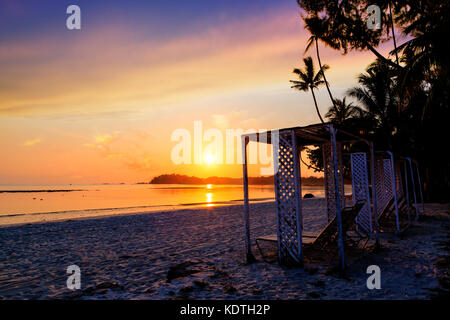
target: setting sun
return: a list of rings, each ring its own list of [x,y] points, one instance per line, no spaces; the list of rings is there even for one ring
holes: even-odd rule
[[[204,160],[205,164],[210,165],[215,163],[216,161],[216,157],[211,153],[206,153],[204,156]]]

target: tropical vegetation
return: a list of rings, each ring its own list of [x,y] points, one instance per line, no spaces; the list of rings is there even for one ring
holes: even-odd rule
[[[301,10],[306,29],[310,32],[311,36],[307,44],[307,50],[314,44],[319,65],[322,65],[319,52],[319,42],[344,54],[350,54],[354,51],[371,51],[375,60],[357,78],[358,86],[349,89],[343,99],[337,99],[332,96],[324,71],[328,68],[319,68],[320,79],[327,87],[332,104],[325,116],[328,120],[357,133],[362,134],[374,141],[377,149],[391,150],[398,156],[408,156],[418,160],[425,187],[427,200],[448,200],[450,168],[447,151],[449,138],[447,127],[449,123],[449,102],[450,98],[449,59],[450,38],[448,25],[450,14],[450,2],[429,0],[349,0],[345,1],[331,0],[297,0]],[[378,5],[381,10],[381,30],[369,30],[366,24],[368,18],[367,9],[369,5]],[[388,56],[383,56],[378,49],[380,45],[387,43],[392,44],[392,50]],[[320,166],[319,152],[312,150],[309,154],[311,162],[316,166]],[[300,85],[297,89],[307,91],[313,89],[309,86]],[[303,78],[303,74],[299,74],[301,81],[311,80],[311,75]],[[397,44],[399,38],[403,39],[403,43]],[[319,109],[316,102],[317,113]]]

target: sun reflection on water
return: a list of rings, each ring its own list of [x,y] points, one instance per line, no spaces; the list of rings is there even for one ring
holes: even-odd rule
[[[214,203],[212,203],[213,201],[212,196],[213,198],[213,194],[209,192],[209,193],[206,194],[206,199],[207,205],[205,206],[210,207],[214,206]]]

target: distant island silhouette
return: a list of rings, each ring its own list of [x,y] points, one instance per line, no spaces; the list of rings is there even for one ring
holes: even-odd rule
[[[193,176],[182,175],[178,174],[164,174],[158,176],[154,178],[149,182],[141,182],[137,184],[178,184],[201,185],[209,184],[232,185],[239,185],[243,183],[242,178],[220,177],[213,176],[206,178],[201,178]],[[249,184],[254,185],[273,185],[274,181],[273,182],[274,176],[249,177]],[[307,185],[318,186],[322,186],[324,182],[323,178],[319,177],[311,177],[302,177],[302,184]]]

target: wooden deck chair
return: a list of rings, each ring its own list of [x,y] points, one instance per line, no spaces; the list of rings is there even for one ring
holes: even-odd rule
[[[306,238],[302,239],[304,244],[307,246],[312,246],[316,248],[323,248],[328,245],[336,241],[337,241],[339,233],[337,227],[337,217],[334,217],[316,236],[314,239],[310,240],[312,238]],[[365,202],[366,201],[358,201],[352,206],[343,208],[341,213],[342,221],[342,230],[345,238],[346,233],[355,222],[356,217],[363,207]]]
[[[378,216],[378,219],[381,229],[386,229],[387,225],[389,230],[389,218],[395,213],[395,209],[394,196],[388,203],[387,203],[385,207]],[[408,209],[408,204],[406,200],[405,196],[400,196],[398,199],[398,207],[400,227],[400,232],[404,231],[409,224],[409,220],[407,215]]]
[[[310,232],[302,231],[302,244],[306,247],[323,248],[338,239],[337,217],[335,216],[319,233],[315,232]],[[345,237],[346,233],[355,222],[356,217],[363,207],[365,202],[366,201],[358,201],[352,206],[343,208],[341,212],[342,222],[342,230]],[[259,244],[259,241],[278,242],[277,235],[271,235],[267,236],[263,236],[256,238],[256,243],[259,251],[264,260],[265,258],[263,252]]]
[[[387,203],[383,209],[378,216],[378,221],[380,222],[387,218],[394,210],[393,208],[394,206],[394,197],[392,197]]]

